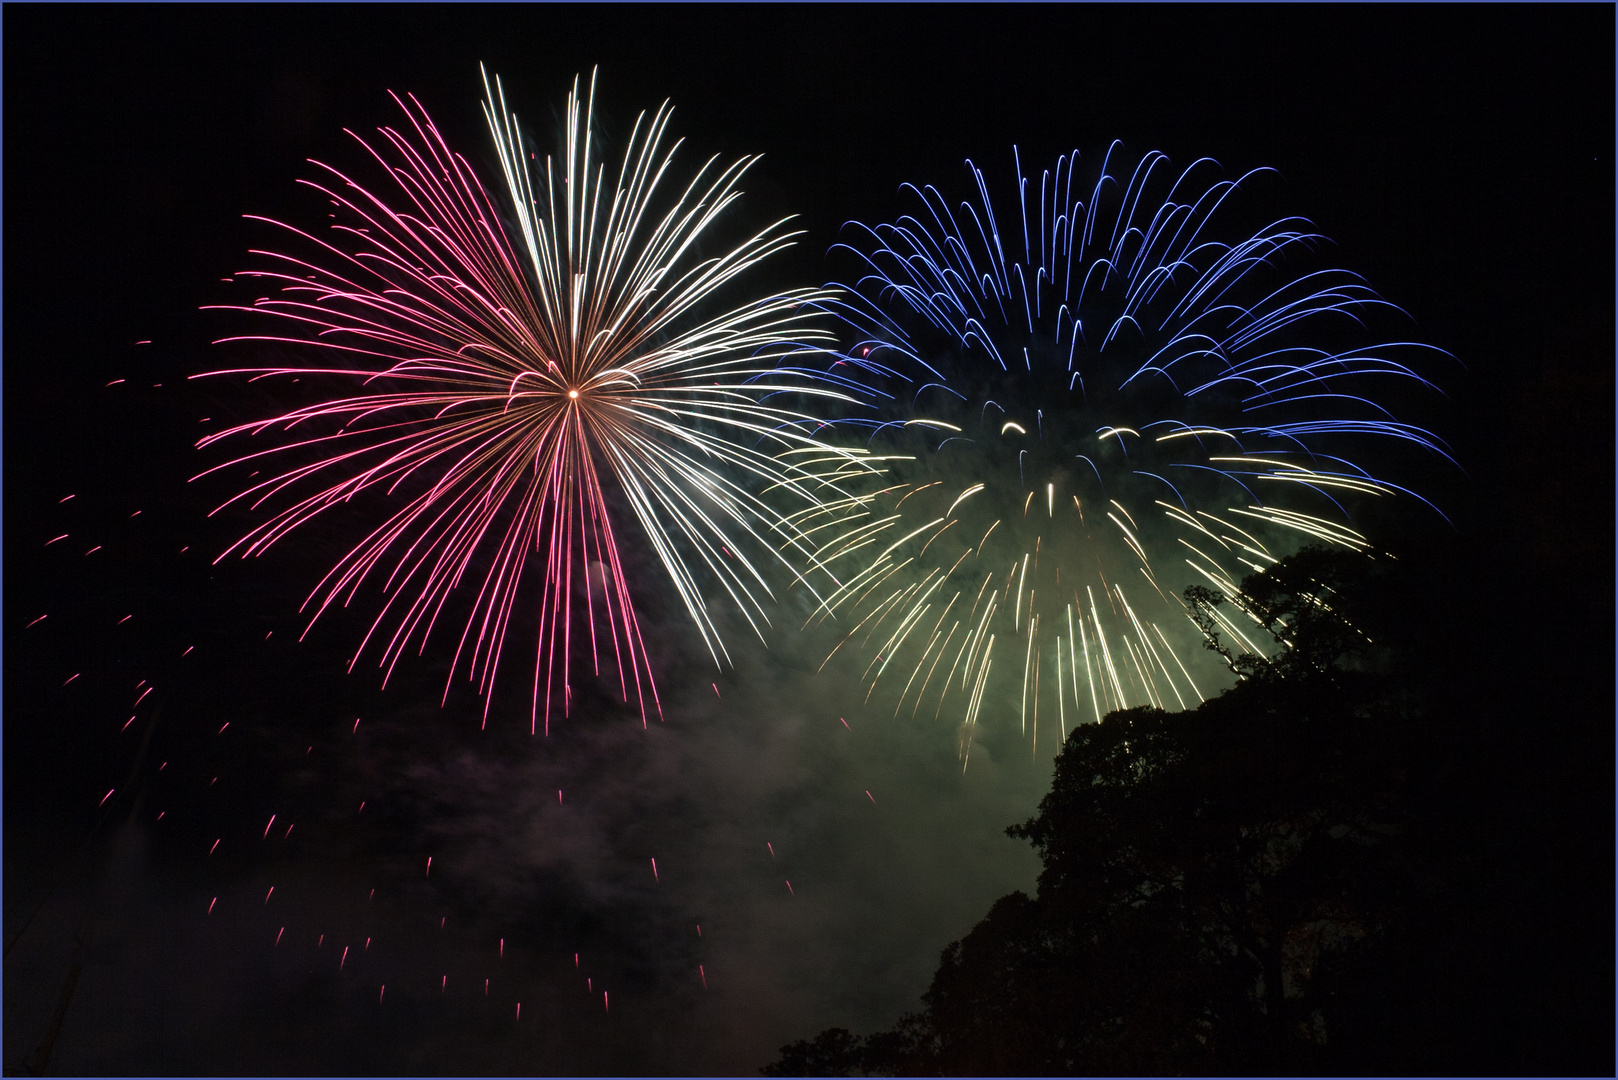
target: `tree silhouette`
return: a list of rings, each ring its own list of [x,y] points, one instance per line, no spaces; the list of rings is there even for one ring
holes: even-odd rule
[[[1052,787],[1033,818],[1007,831],[1033,844],[1043,861],[1036,897],[1004,896],[965,938],[946,947],[921,1009],[890,1031],[860,1040],[839,1029],[785,1048],[766,1075],[1030,1075],[1400,1071],[1428,1061],[1419,1030],[1394,1015],[1413,1005],[1408,974],[1435,898],[1458,881],[1440,842],[1422,824],[1422,795],[1443,755],[1423,695],[1401,674],[1385,642],[1398,636],[1387,594],[1399,588],[1388,563],[1341,551],[1311,549],[1247,578],[1237,598],[1188,589],[1193,607],[1233,601],[1253,615],[1278,643],[1276,656],[1234,655],[1210,634],[1210,640],[1243,679],[1224,695],[1177,715],[1146,707],[1118,712],[1073,731],[1056,761]]]

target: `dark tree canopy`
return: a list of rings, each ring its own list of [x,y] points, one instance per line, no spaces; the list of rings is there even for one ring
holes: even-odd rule
[[[1194,606],[1237,601],[1277,640],[1276,656],[1236,655],[1209,635],[1242,680],[1220,697],[1177,715],[1149,708],[1120,711],[1073,731],[1056,760],[1052,786],[1034,817],[1007,832],[1034,845],[1043,860],[1036,898],[1016,892],[999,900],[967,937],[946,947],[921,1009],[891,1031],[859,1039],[841,1028],[787,1047],[765,1075],[1003,1075],[1466,1072],[1469,1057],[1456,1048],[1461,989],[1447,956],[1470,949],[1449,927],[1477,884],[1476,861],[1441,806],[1461,729],[1432,702],[1418,630],[1394,620],[1388,595],[1406,588],[1398,565],[1347,552],[1310,549],[1246,579],[1237,599],[1189,590]]]

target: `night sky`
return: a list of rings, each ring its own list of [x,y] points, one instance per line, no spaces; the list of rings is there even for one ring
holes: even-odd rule
[[[374,666],[346,667],[367,620],[339,614],[298,644],[298,606],[348,534],[323,524],[259,560],[210,563],[253,519],[206,514],[232,491],[193,476],[220,459],[194,449],[200,434],[267,408],[269,393],[185,377],[236,362],[215,340],[240,326],[204,305],[250,299],[225,282],[265,238],[242,214],[309,220],[308,158],[353,164],[347,135],[399,120],[387,90],[416,93],[454,145],[485,161],[478,62],[500,74],[518,114],[547,132],[576,74],[600,66],[599,111],[611,129],[669,98],[690,158],[762,152],[742,209],[755,222],[798,213],[807,236],[762,274],[774,287],[821,284],[840,224],[892,216],[903,181],[961,182],[963,158],[1000,170],[1109,142],[1281,173],[1286,205],[1336,241],[1336,258],[1413,316],[1414,335],[1455,355],[1441,379],[1449,398],[1428,417],[1462,463],[1423,488],[1455,524],[1414,529],[1410,543],[1454,545],[1455,612],[1419,612],[1494,677],[1491,722],[1541,726],[1569,761],[1561,806],[1589,811],[1570,847],[1611,862],[1614,11],[1610,8],[548,8],[96,8],[6,6],[5,39],[5,608],[4,875],[6,1072],[35,1050],[74,962],[82,966],[49,1063],[59,1073],[750,1073],[781,1045],[834,1025],[876,1031],[916,1005],[944,945],[966,933],[1000,894],[1033,887],[1037,858],[1002,830],[1030,815],[1050,780],[1050,755],[986,753],[961,774],[953,728],[897,723],[864,702],[857,668],[816,673],[826,644],[782,618],[767,649],[733,631],[735,668],[716,672],[667,598],[649,601],[649,637],[667,718],[645,730],[625,713],[583,711],[543,739],[529,737],[526,694],[496,700],[486,731],[471,692],[438,704],[448,657],[442,641],[381,691]]]

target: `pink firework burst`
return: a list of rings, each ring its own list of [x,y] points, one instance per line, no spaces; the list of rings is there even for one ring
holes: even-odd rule
[[[594,672],[615,666],[617,689],[645,715],[660,706],[621,548],[626,512],[658,558],[717,665],[727,656],[703,590],[724,594],[762,635],[771,588],[765,572],[800,544],[790,513],[771,509],[780,498],[813,506],[826,486],[797,463],[841,453],[811,437],[813,418],[776,402],[845,396],[798,359],[817,352],[823,336],[808,320],[814,291],[788,292],[715,309],[715,295],[796,236],[780,221],[713,255],[712,226],[740,194],[737,184],[756,158],[707,163],[677,183],[667,104],[637,121],[615,173],[601,157],[592,100],[573,83],[559,159],[530,149],[499,88],[486,83],[485,115],[500,159],[508,205],[497,204],[465,157],[454,153],[415,97],[395,98],[408,123],[359,142],[387,178],[379,193],[316,161],[326,179],[303,182],[330,199],[334,223],[324,234],[261,218],[289,236],[291,251],[254,251],[268,266],[235,275],[278,288],[250,306],[227,308],[271,320],[274,330],[223,339],[310,347],[337,364],[245,368],[210,373],[292,378],[334,390],[300,407],[211,435],[198,445],[257,436],[274,442],[207,471],[245,465],[263,474],[219,508],[241,504],[268,515],[222,555],[256,556],[319,516],[380,495],[382,520],[327,571],[304,604],[310,626],[335,604],[346,607],[368,580],[380,585],[384,598],[349,667],[374,645],[386,679],[408,647],[423,649],[458,588],[472,595],[449,674],[465,671],[488,703],[515,612],[537,615],[533,722],[571,701],[570,658],[586,641]]]

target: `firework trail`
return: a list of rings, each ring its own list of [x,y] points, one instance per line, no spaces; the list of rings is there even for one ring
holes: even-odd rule
[[[572,699],[569,656],[587,650],[596,673],[612,664],[622,699],[661,711],[621,546],[626,514],[637,522],[717,663],[726,657],[703,587],[725,594],[760,632],[771,590],[764,573],[774,552],[797,544],[789,523],[759,492],[813,502],[801,469],[779,452],[815,448],[806,416],[765,400],[779,394],[842,397],[832,383],[789,365],[826,335],[812,326],[814,290],[770,296],[712,315],[715,294],[793,240],[782,220],[714,256],[714,225],[739,195],[737,184],[757,158],[708,163],[677,181],[667,105],[637,120],[615,171],[602,159],[591,90],[570,92],[559,158],[535,152],[485,75],[486,111],[510,205],[497,205],[466,158],[452,151],[415,97],[394,98],[409,123],[359,142],[390,182],[379,194],[317,161],[327,179],[303,182],[330,200],[332,227],[321,234],[261,218],[289,235],[295,253],[256,251],[269,265],[239,275],[280,289],[241,311],[273,320],[275,331],[224,339],[317,347],[344,365],[244,368],[233,373],[298,379],[327,389],[310,404],[214,434],[198,444],[278,434],[275,444],[217,467],[254,468],[252,482],[225,504],[268,509],[269,516],[223,554],[257,555],[326,512],[357,502],[383,520],[330,569],[304,604],[311,625],[334,604],[348,605],[369,579],[386,597],[349,667],[375,642],[388,674],[411,644],[422,650],[441,618],[461,622],[449,680],[464,666],[488,704],[514,615],[533,610],[539,625],[531,708],[535,719]],[[462,585],[473,594],[468,614],[447,605]],[[537,568],[538,596],[521,586]]]
[[[1436,435],[1397,419],[1378,399],[1398,383],[1433,389],[1412,363],[1430,347],[1374,335],[1397,310],[1351,273],[1316,265],[1322,239],[1299,217],[1246,228],[1232,220],[1254,172],[1232,182],[1207,158],[1176,174],[1158,152],[1120,168],[1117,143],[1088,177],[1074,152],[1034,179],[1017,173],[1014,195],[997,204],[980,169],[967,162],[977,197],[955,205],[934,187],[905,186],[915,208],[889,225],[848,227],[861,274],[833,305],[852,343],[844,358],[882,401],[867,463],[887,470],[881,485],[801,512],[796,521],[817,539],[813,554],[834,576],[824,595],[847,631],[831,654],[860,652],[870,696],[888,686],[895,710],[959,717],[963,763],[983,708],[1015,708],[1037,754],[1039,721],[1062,729],[1129,705],[1192,708],[1225,676],[1203,653],[1181,589],[1195,583],[1234,597],[1237,581],[1308,541],[1370,551],[1349,510],[1363,500],[1409,493],[1356,462],[1448,452]],[[1242,613],[1205,605],[1206,618],[1252,653],[1263,652]],[[850,478],[842,462],[827,473]]]

